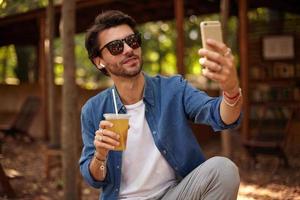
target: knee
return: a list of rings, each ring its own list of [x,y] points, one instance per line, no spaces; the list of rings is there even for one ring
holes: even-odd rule
[[[236,187],[238,188],[240,183],[240,179],[238,167],[229,159],[225,157],[216,156],[211,158],[206,161],[208,165],[209,166],[210,166],[212,171],[216,172],[216,173],[218,177],[219,181],[223,182],[226,185],[230,185],[228,184],[229,182],[231,186]]]
[[[231,170],[235,173],[239,174],[238,173],[238,168],[234,162],[233,162],[229,159],[228,158],[219,156],[214,156],[216,157],[213,157],[207,160],[206,162],[209,162],[211,167],[217,167],[218,169]]]

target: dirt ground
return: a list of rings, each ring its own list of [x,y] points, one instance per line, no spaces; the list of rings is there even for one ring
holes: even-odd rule
[[[15,178],[9,179],[18,197],[15,199],[30,200],[57,200],[62,199],[63,193],[63,184],[61,176],[61,169],[59,165],[51,169],[49,178],[46,178],[45,169],[45,158],[43,149],[45,148],[46,144],[40,141],[32,143],[26,143],[12,140],[6,142],[3,146],[3,156],[5,157],[0,160],[3,166],[11,175],[15,175]],[[238,166],[240,170],[241,182],[239,191],[238,200],[300,200],[300,155],[295,155],[289,156],[291,167],[287,168],[280,166],[277,158],[270,156],[263,156],[259,157],[259,163],[253,166],[249,166],[249,159],[241,146],[234,139],[234,149],[233,160]],[[220,137],[215,137],[206,144],[201,147],[208,157],[220,155]],[[99,191],[88,186],[86,183],[82,182],[82,200],[94,200],[98,199]],[[5,197],[0,197],[0,199],[8,199]]]

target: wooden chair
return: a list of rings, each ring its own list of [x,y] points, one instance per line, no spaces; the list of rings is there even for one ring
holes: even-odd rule
[[[39,98],[34,96],[29,96],[22,105],[20,112],[17,115],[14,120],[12,124],[7,127],[0,127],[0,131],[3,132],[5,137],[8,136],[15,138],[19,137],[26,138],[30,139],[32,142],[33,138],[29,135],[29,130],[36,115],[39,109],[41,103]]]
[[[292,123],[292,122],[295,118],[296,114],[297,114],[295,109],[292,109],[289,118],[284,122],[285,124],[285,128],[281,130],[275,130],[271,135],[270,133],[266,134],[267,130],[262,119],[258,127],[259,127],[257,132],[255,136],[249,139],[250,140],[243,141],[243,145],[246,149],[250,157],[253,159],[254,163],[257,163],[257,155],[262,154],[272,155],[276,156],[282,161],[283,161],[285,167],[289,167],[289,163],[287,155],[285,151],[287,146],[288,139],[290,138],[290,130]],[[269,108],[265,107],[265,110]],[[263,117],[266,114],[264,113]]]

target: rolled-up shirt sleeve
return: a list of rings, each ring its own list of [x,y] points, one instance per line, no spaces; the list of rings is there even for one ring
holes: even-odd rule
[[[182,80],[183,85],[183,103],[185,110],[186,114],[187,114],[189,119],[191,119],[194,123],[210,125],[214,131],[219,131],[227,129],[232,129],[236,127],[240,124],[242,116],[241,113],[237,120],[234,123],[227,125],[222,121],[220,113],[220,105],[223,97],[212,97],[208,96],[204,91],[200,91],[189,84],[186,80]]]
[[[94,154],[95,148],[93,142],[96,129],[95,128],[93,124],[91,119],[92,115],[92,112],[87,103],[82,109],[81,112],[81,127],[82,135],[83,147],[81,155],[79,162],[80,167],[80,171],[83,177],[87,183],[93,187],[98,188],[100,188],[108,184],[109,178],[109,171],[107,171],[107,173],[106,177],[104,181],[98,181],[93,178],[90,172],[89,167],[90,164]]]

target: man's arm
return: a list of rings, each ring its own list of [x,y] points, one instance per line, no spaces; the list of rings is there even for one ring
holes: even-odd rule
[[[228,125],[234,123],[239,117],[241,112],[243,99],[241,89],[237,87],[237,88],[232,91],[228,92],[223,92],[223,98],[220,105],[220,115],[223,122]]]
[[[114,125],[112,123],[108,121],[102,120],[99,124],[99,128],[95,133],[94,141],[93,141],[95,148],[95,150],[93,158],[90,163],[89,168],[90,172],[94,179],[98,181],[102,181],[105,179],[107,171],[106,160],[107,160],[108,152],[115,149],[115,147],[119,145],[119,135],[113,132],[106,129],[106,128],[111,127]]]
[[[83,106],[81,114],[81,126],[82,132],[83,148],[80,160],[79,162],[80,166],[80,170],[82,175],[87,182],[92,186],[96,188],[99,188],[107,184],[109,179],[109,174],[107,168],[106,160],[107,156],[106,152],[100,152],[101,154],[100,156],[95,150],[95,129],[91,120],[93,115],[91,103],[88,103]],[[98,161],[95,156],[99,159]],[[101,167],[104,166],[104,170],[103,167]]]
[[[224,43],[219,42],[210,39],[206,41],[207,45],[213,50],[201,49],[198,51],[199,55],[203,57],[199,61],[204,68],[201,73],[206,77],[219,83],[220,88],[223,92],[223,98],[221,102],[220,109],[220,116],[223,122],[228,125],[234,123],[239,117],[241,112],[243,99],[242,100],[241,90],[239,86],[237,71],[234,60],[234,57],[231,52],[231,49],[227,47]]]
[[[99,155],[98,156],[96,151],[95,154],[92,160],[91,161],[89,168],[91,174],[94,179],[98,181],[103,181],[105,179],[107,171],[106,164],[106,157],[103,157]]]

